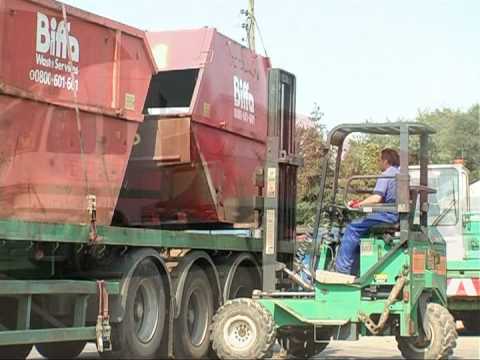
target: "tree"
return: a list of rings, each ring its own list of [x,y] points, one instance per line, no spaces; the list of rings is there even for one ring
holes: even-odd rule
[[[297,180],[297,221],[299,224],[310,225],[313,223],[316,211],[316,202],[319,190],[322,158],[321,156],[324,143],[324,135],[325,127],[320,123],[323,115],[318,104],[314,104],[313,109],[307,121],[298,123],[296,128],[297,150],[299,156],[303,157],[304,161],[304,166],[299,168]]]
[[[452,110],[447,108],[439,109],[429,112],[420,112],[416,121],[429,125],[435,129],[436,133],[431,137],[430,153],[431,159],[433,164],[451,163],[456,159],[463,159],[466,167],[470,170],[472,183],[480,178],[480,105],[476,104],[466,111]]]

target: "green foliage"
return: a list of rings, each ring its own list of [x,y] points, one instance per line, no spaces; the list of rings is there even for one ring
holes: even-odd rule
[[[341,167],[340,177],[343,178],[356,175],[365,175],[369,174],[373,175],[378,173],[378,163],[379,153],[383,146],[367,137],[358,137],[349,141],[347,146],[346,153],[342,162]]]
[[[347,178],[357,175],[379,175],[379,154],[384,145],[381,145],[367,136],[358,136],[350,139],[345,147],[345,154],[340,167],[339,187],[344,190]],[[368,181],[353,181],[351,184],[354,189],[372,189],[375,182],[373,179]]]
[[[321,155],[324,142],[324,126],[320,124],[323,115],[319,107],[316,103],[309,117],[309,123],[298,126],[296,130],[297,148],[298,155],[304,158],[304,166],[299,169],[297,184],[297,223],[302,224],[309,225],[313,223],[316,211],[316,201],[318,196],[320,181],[320,174],[322,159]]]
[[[464,159],[466,167],[470,170],[472,183],[480,178],[480,104],[475,104],[468,111],[464,112],[457,110],[445,109],[437,110],[430,112],[422,112],[418,115],[417,120],[425,124],[432,126],[437,132],[432,138],[431,142],[430,153],[431,160],[433,164],[451,163],[456,159]]]

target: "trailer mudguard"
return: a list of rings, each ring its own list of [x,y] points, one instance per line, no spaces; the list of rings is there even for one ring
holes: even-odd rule
[[[232,282],[237,271],[239,267],[243,264],[248,264],[251,268],[253,273],[257,276],[261,283],[262,275],[261,270],[258,265],[257,261],[253,255],[249,253],[242,253],[233,256],[233,259],[228,259],[228,261],[221,264],[217,264],[218,271],[220,276],[221,284],[223,291],[222,298],[225,303],[229,298]]]
[[[220,280],[218,272],[210,256],[205,251],[194,251],[189,253],[181,259],[179,264],[172,273],[173,282],[173,286],[175,293],[175,305],[174,318],[176,319],[180,314],[183,292],[188,273],[194,264],[199,264],[206,272],[214,291],[214,298],[218,307],[222,305],[223,303],[221,295]]]

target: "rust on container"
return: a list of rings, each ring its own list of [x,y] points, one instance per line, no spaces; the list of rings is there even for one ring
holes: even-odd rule
[[[88,196],[96,196],[96,223],[110,224],[138,126],[143,120],[142,110],[151,77],[156,71],[152,56],[142,31],[50,0],[1,0],[0,5],[0,135],[4,140],[0,145],[0,218],[11,218],[32,221],[67,223],[89,223]]]

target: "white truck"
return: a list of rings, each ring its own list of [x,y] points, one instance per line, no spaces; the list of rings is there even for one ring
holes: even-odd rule
[[[458,322],[459,327],[464,326],[463,334],[480,334],[480,200],[479,196],[480,188],[480,182],[469,185],[469,172],[462,164],[452,164],[450,165],[429,165],[429,186],[437,190],[436,194],[431,194],[429,200],[430,207],[429,216],[429,224],[437,229],[447,242],[447,276],[448,280],[447,293],[449,300],[448,308]],[[412,166],[411,171],[412,182],[415,182],[418,177],[418,168]]]

